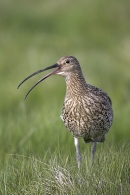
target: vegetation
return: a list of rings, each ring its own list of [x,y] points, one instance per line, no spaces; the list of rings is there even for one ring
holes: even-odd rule
[[[94,1],[95,0],[82,1],[56,1],[40,0],[34,1],[4,0],[0,2],[0,112],[0,194],[4,195],[31,194],[79,194],[109,194],[116,194],[125,195],[130,194],[130,88],[130,26],[129,22],[130,14],[130,2],[126,0]],[[114,122],[106,138],[106,143],[97,145],[97,152],[95,158],[95,165],[91,168],[91,144],[85,144],[81,139],[82,166],[81,171],[78,171],[75,156],[75,148],[73,142],[73,136],[67,131],[59,117],[64,99],[65,91],[65,84],[64,79],[57,76],[52,76],[36,87],[29,95],[26,101],[22,100],[28,89],[44,74],[39,74],[25,83],[21,88],[17,90],[17,85],[27,76],[35,71],[55,63],[58,59],[65,55],[74,55],[80,62],[87,82],[99,87],[108,93],[112,100],[114,113]]]

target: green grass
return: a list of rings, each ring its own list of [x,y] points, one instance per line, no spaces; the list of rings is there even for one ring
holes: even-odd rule
[[[96,163],[93,168],[89,159],[89,152],[83,153],[83,163],[80,173],[77,169],[77,166],[73,158],[73,156],[69,155],[65,156],[59,149],[52,153],[50,150],[46,151],[44,157],[40,157],[36,158],[34,154],[29,156],[21,155],[9,155],[10,163],[6,167],[1,173],[1,194],[64,194],[128,194],[130,188],[129,183],[130,182],[129,177],[130,168],[129,165],[130,159],[129,155],[128,144],[124,144],[124,145],[116,147],[110,146],[106,149],[102,147],[97,157]]]
[[[116,0],[107,2],[102,0],[96,1],[92,0],[86,1],[42,1],[43,0],[33,1],[5,0],[0,2],[0,160],[0,194],[5,195],[16,194],[106,194],[130,194],[130,97],[130,26],[129,22],[130,14],[130,2],[126,0]],[[56,76],[49,78],[34,89],[29,95],[26,101],[22,100],[28,89],[44,74],[40,74],[31,79],[17,90],[17,86],[21,80],[33,72],[40,69],[53,64],[63,55],[74,55],[80,62],[87,82],[99,87],[108,93],[112,100],[114,113],[114,122],[107,136],[105,144],[98,144],[95,159],[95,165],[91,168],[91,144],[86,144],[81,140],[82,165],[81,172],[78,172],[72,135],[66,129],[59,116],[61,111],[65,93],[65,83],[63,78]]]

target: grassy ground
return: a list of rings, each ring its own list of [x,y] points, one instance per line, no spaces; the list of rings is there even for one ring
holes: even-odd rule
[[[107,2],[102,0],[96,1],[92,0],[86,1],[45,1],[40,0],[36,1],[27,1],[5,0],[0,2],[0,112],[0,157],[1,161],[0,166],[0,194],[60,194],[126,194],[130,194],[130,97],[130,26],[129,22],[130,14],[130,2],[126,0],[116,0]],[[67,130],[59,117],[61,110],[65,93],[65,83],[63,79],[57,76],[48,79],[35,88],[30,94],[25,102],[23,98],[27,91],[42,75],[39,75],[27,82],[17,91],[17,86],[21,80],[31,73],[44,67],[51,65],[64,55],[74,55],[80,62],[87,82],[92,84],[101,88],[109,94],[113,102],[114,118],[114,122],[104,144],[98,144],[94,167],[91,167],[91,144],[85,144],[81,139],[81,151],[83,158],[81,173],[78,172],[75,157],[75,150],[73,142],[73,138]]]

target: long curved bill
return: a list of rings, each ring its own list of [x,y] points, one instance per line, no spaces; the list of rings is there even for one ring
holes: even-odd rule
[[[19,84],[17,88],[19,88],[25,81],[34,76],[35,76],[35,75],[47,70],[54,68],[57,68],[42,78],[36,83],[32,86],[26,94],[24,98],[25,99],[26,99],[28,95],[35,86],[36,86],[41,82],[50,76],[57,73],[60,68],[60,67],[57,63],[51,66],[49,66],[43,69],[37,71],[33,73],[27,77]]]

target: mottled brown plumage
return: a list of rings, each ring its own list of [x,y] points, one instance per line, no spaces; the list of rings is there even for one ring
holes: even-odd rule
[[[79,150],[79,138],[83,138],[86,143],[93,142],[92,149],[92,165],[94,162],[94,155],[96,150],[96,146],[97,142],[105,142],[105,134],[108,132],[113,120],[113,115],[111,99],[109,97],[105,92],[100,89],[89,84],[85,81],[80,65],[78,61],[75,57],[71,56],[67,56],[63,57],[55,64],[42,70],[37,71],[22,81],[18,87],[25,81],[36,74],[52,68],[56,68],[54,71],[44,77],[35,84],[29,91],[25,97],[26,98],[29,92],[39,83],[46,78],[53,74],[57,74],[63,76],[66,82],[66,93],[62,110],[61,117],[67,129],[71,132],[74,137],[76,149],[76,153],[78,164],[79,169],[80,165],[81,158]]]

